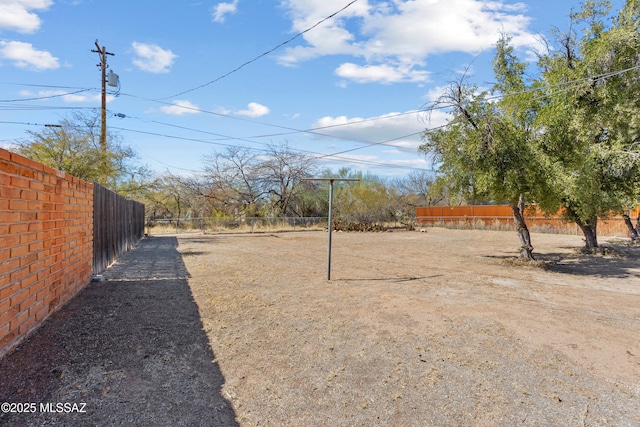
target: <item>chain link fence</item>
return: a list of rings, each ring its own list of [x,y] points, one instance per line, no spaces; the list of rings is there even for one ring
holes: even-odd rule
[[[319,229],[326,229],[328,224],[328,217],[246,217],[244,218],[182,218],[152,219],[147,222],[147,234],[167,234],[197,232],[234,232],[232,231],[246,232],[287,231],[287,230],[296,231]]]

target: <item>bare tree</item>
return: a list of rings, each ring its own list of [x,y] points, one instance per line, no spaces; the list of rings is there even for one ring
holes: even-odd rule
[[[255,215],[269,190],[264,188],[264,180],[260,173],[260,158],[247,147],[229,147],[223,152],[206,155],[205,178],[209,187],[209,194],[220,199],[226,206],[229,212],[236,214],[240,213]]]
[[[264,188],[268,188],[268,191],[271,197],[271,206],[273,214],[277,216],[301,216],[296,203],[297,198],[304,188],[299,185],[302,178],[309,177],[313,175],[317,168],[314,159],[308,155],[300,152],[295,152],[289,148],[288,144],[284,144],[277,146],[271,146],[268,155],[261,163],[259,168],[260,174],[264,181]]]

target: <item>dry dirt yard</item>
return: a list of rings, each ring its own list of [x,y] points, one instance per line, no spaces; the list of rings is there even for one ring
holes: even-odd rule
[[[178,244],[190,276],[189,283],[214,354],[225,379],[222,395],[232,403],[240,426],[302,426],[625,426],[640,425],[640,246],[621,245],[605,255],[583,255],[577,250],[584,244],[579,236],[533,234],[533,241],[540,263],[527,267],[516,262],[518,241],[515,232],[454,230],[429,228],[427,232],[333,233],[332,280],[326,281],[327,232],[265,234],[181,235]]]

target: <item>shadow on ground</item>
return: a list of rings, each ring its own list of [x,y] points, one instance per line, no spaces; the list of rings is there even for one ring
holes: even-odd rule
[[[626,244],[603,244],[600,248],[592,253],[586,253],[583,251],[577,251],[573,254],[569,255],[563,254],[545,254],[539,258],[548,261],[545,270],[561,273],[582,276],[592,276],[606,278],[633,279],[640,278],[640,272],[638,269],[638,261],[640,261],[640,246]]]
[[[20,409],[18,403],[36,403],[27,407],[28,413],[0,413],[0,425],[82,425],[237,426],[232,405],[220,394],[224,379],[202,327],[198,310],[187,282],[188,273],[178,251],[176,237],[148,237],[104,273],[105,281],[91,283],[69,303],[56,313],[27,341],[0,361],[0,402],[14,402],[13,409]]]
[[[628,279],[635,279],[640,278],[640,272],[638,268],[640,259],[640,246],[632,245],[620,245],[606,244],[591,253],[571,247],[562,249],[571,249],[573,253],[534,253],[535,259],[543,264],[532,263],[532,267],[539,267],[552,272],[580,276],[591,276],[605,278]],[[498,260],[504,262],[518,262],[517,255],[484,255],[485,258]],[[524,261],[521,266],[528,265]]]

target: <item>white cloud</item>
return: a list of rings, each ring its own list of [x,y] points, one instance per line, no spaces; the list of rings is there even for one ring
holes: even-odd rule
[[[0,41],[0,58],[6,59],[14,62],[15,66],[19,68],[30,69],[40,71],[59,68],[59,64],[58,59],[46,51],[35,49],[32,44],[16,41]]]
[[[147,71],[153,73],[167,73],[175,61],[178,56],[170,50],[162,48],[154,44],[140,43],[135,41],[131,44],[137,57],[132,60],[133,64],[143,71]]]
[[[43,11],[53,4],[53,0],[2,0],[0,3],[0,30],[5,29],[15,31],[22,33],[32,33],[38,30],[41,24],[41,19],[31,10]]]
[[[227,15],[236,13],[237,11],[238,0],[234,0],[229,3],[220,3],[216,5],[213,9],[213,22],[223,23],[225,20]]]
[[[264,116],[270,113],[270,109],[265,106],[254,102],[248,103],[247,109],[234,112],[235,114],[255,118]]]
[[[179,116],[187,114],[196,114],[200,112],[198,106],[186,100],[175,100],[171,106],[164,106],[160,108],[160,111],[166,114],[171,115]]]
[[[476,53],[494,46],[501,32],[512,36],[514,47],[530,47],[538,44],[536,37],[527,29],[531,21],[524,13],[527,7],[523,3],[505,4],[505,0],[450,0],[446,1],[428,0],[418,1],[396,0],[392,2],[371,0],[356,3],[331,19],[303,35],[306,45],[287,48],[279,58],[282,64],[291,65],[325,55],[350,55],[361,58],[363,62],[360,66],[351,62],[342,65],[336,72],[357,82],[377,82],[387,83],[395,81],[424,81],[429,74],[424,69],[426,59],[431,55],[448,52]],[[283,5],[288,8],[292,23],[292,32],[303,31],[344,6],[344,0],[284,0]]]
[[[339,76],[360,83],[378,82],[383,83],[414,82],[425,82],[429,81],[429,73],[422,70],[417,70],[405,65],[395,66],[388,64],[360,66],[352,63],[345,63],[336,68],[335,73]]]
[[[349,118],[345,116],[332,117],[328,116],[320,118],[312,126],[315,132],[341,139],[369,143],[381,143],[402,149],[416,150],[421,143],[421,135],[417,134],[425,130],[426,126],[422,118],[425,113],[416,111],[403,113],[390,113],[375,117],[365,118],[357,117]]]

